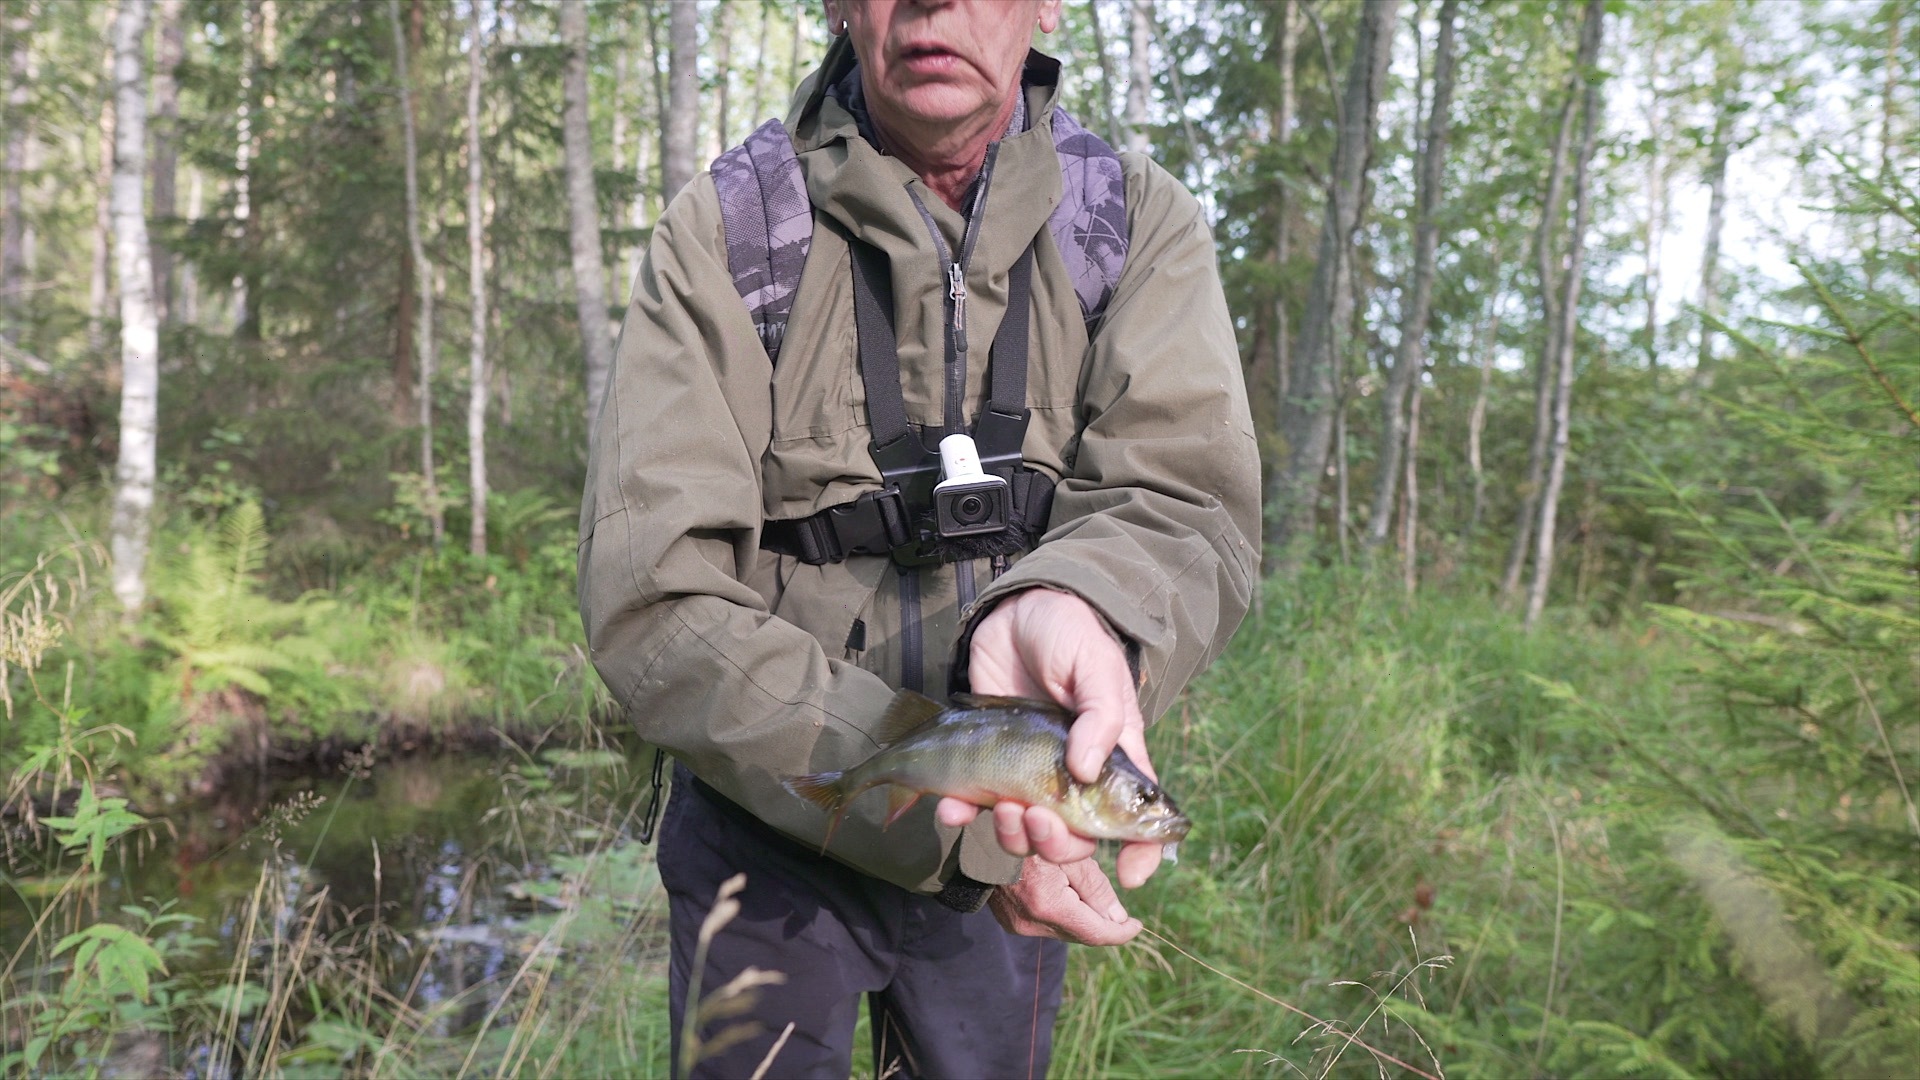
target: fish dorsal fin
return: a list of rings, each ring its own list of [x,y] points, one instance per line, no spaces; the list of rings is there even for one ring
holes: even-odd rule
[[[1047,700],[1008,696],[978,695],[966,693],[958,693],[951,696],[955,706],[970,709],[1005,709],[1038,712],[1059,717],[1070,721],[1074,715],[1057,703]]]
[[[888,747],[933,722],[944,709],[939,703],[915,692],[903,689],[897,692],[870,735],[877,746]]]

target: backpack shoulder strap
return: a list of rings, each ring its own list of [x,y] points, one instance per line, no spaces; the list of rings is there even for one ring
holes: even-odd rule
[[[1102,315],[1123,271],[1128,252],[1129,235],[1124,174],[1119,156],[1108,144],[1079,125],[1068,113],[1056,106],[1053,115],[1052,132],[1062,171],[1062,198],[1047,224],[1074,284],[1085,319],[1090,325]]]
[[[771,119],[713,162],[711,172],[719,195],[729,270],[771,361],[776,361],[811,243],[813,221],[803,176],[788,133],[781,120]],[[1052,132],[1062,171],[1062,198],[1047,225],[1073,282],[1085,322],[1092,323],[1102,315],[1126,264],[1129,242],[1124,174],[1118,154],[1104,141],[1082,127],[1061,108],[1054,109]]]
[[[811,243],[813,220],[802,174],[789,134],[780,119],[771,119],[750,134],[742,144],[721,155],[710,168],[719,197],[729,269],[739,295],[747,307],[770,360],[776,361]]]

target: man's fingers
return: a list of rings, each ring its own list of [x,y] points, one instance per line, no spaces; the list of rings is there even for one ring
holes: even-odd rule
[[[1135,765],[1151,779],[1158,781],[1157,773],[1150,762],[1142,727],[1130,726],[1122,732],[1117,744]]]
[[[1002,847],[1010,854],[1021,857],[1032,854],[1024,813],[1026,809],[1022,804],[1002,801],[993,807],[993,817],[996,836]]]
[[[1137,888],[1148,880],[1160,864],[1162,857],[1162,845],[1155,843],[1131,842],[1124,845],[1116,859],[1116,874],[1122,887],[1128,889]]]
[[[980,810],[978,806],[960,799],[949,797],[942,797],[936,807],[936,819],[942,825],[950,827],[963,827],[973,821]]]
[[[1089,860],[1063,868],[1032,858],[1025,864],[1020,882],[996,889],[991,902],[995,915],[1008,931],[1029,936],[1047,936],[1090,945],[1117,945],[1132,939],[1142,929],[1139,921],[1126,916],[1123,908],[1114,916],[1117,899],[1097,865]],[[1088,904],[1087,895],[1096,897],[1096,904]]]
[[[1068,883],[1087,906],[1106,915],[1111,922],[1122,923],[1128,921],[1129,915],[1110,882],[1094,860],[1089,859],[1081,862],[1064,865],[1062,869],[1065,873]]]
[[[1047,807],[1033,806],[1025,808],[1023,819],[1024,830],[1031,850],[1047,861],[1058,864],[1076,863],[1091,858],[1097,849],[1095,842],[1071,832],[1056,812]]]

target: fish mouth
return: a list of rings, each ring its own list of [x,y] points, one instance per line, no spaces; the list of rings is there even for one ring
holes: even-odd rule
[[[1185,839],[1191,831],[1192,822],[1182,814],[1148,822],[1141,827],[1139,840],[1146,842],[1170,843],[1175,844]]]

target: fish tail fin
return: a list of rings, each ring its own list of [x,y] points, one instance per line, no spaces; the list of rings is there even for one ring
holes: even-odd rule
[[[833,771],[787,778],[782,785],[791,793],[815,805],[832,816],[821,846],[821,854],[825,853],[844,816],[851,794],[843,783],[844,772]]]

